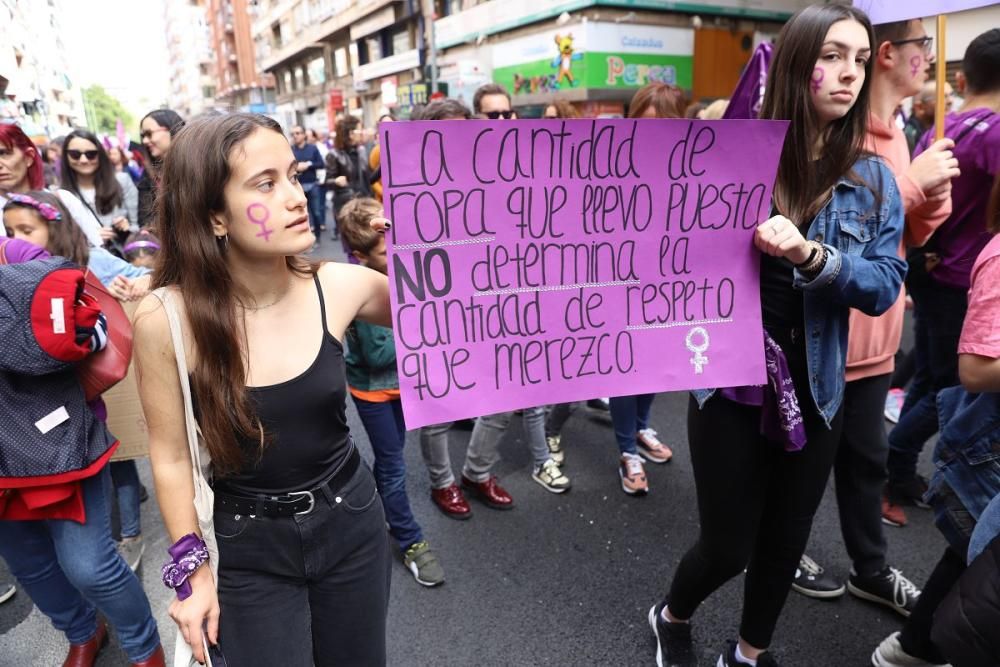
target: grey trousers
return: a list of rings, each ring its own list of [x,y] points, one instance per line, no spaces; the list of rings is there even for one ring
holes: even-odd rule
[[[499,443],[514,413],[504,412],[477,418],[469,443],[462,474],[472,481],[483,482],[489,479],[492,469],[499,457],[497,452]],[[420,432],[421,451],[428,471],[432,487],[436,489],[444,488],[455,483],[448,447],[448,433],[453,423],[424,426]],[[545,407],[524,409],[522,416],[528,442],[536,468],[550,458],[545,437]]]

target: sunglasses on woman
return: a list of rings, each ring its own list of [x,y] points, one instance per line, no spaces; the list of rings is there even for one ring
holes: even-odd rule
[[[85,156],[89,161],[93,161],[97,159],[99,154],[99,150],[87,150],[83,151],[74,149],[71,149],[66,151],[69,158],[75,161],[79,160]]]

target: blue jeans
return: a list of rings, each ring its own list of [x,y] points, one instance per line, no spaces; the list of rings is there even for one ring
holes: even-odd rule
[[[49,617],[56,628],[64,633],[71,644],[85,643],[96,634],[98,609],[112,624],[130,661],[140,662],[149,658],[160,644],[156,623],[152,616],[149,602],[139,581],[119,555],[112,540],[108,503],[110,492],[110,475],[106,467],[99,474],[82,482],[87,523],[82,524],[68,520],[0,521],[0,555],[8,564],[14,576],[41,611]]]
[[[307,206],[311,229],[317,237],[317,241],[320,240],[320,226],[325,224],[325,194],[323,189],[319,184],[313,183],[311,189],[304,188],[307,200]]]
[[[890,451],[887,464],[890,482],[904,482],[914,477],[920,453],[924,445],[939,429],[936,400],[938,391],[958,384],[958,344],[967,308],[967,297],[963,290],[936,285],[916,287],[911,292],[915,306],[915,338],[916,372],[903,405],[898,423],[889,434]]]
[[[637,432],[647,428],[650,413],[655,394],[641,394],[633,396],[615,397],[610,398],[610,413],[617,443],[621,454],[637,454]]]
[[[406,490],[406,469],[403,451],[406,433],[400,400],[384,402],[371,402],[352,396],[360,417],[370,441],[375,459],[373,471],[391,534],[399,546],[404,551],[412,545],[423,540],[422,531],[413,514]]]
[[[111,462],[110,466],[111,476],[116,493],[117,491],[122,538],[129,538],[141,535],[140,508],[141,486],[135,460]]]

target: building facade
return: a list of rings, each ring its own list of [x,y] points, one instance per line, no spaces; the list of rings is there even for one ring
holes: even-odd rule
[[[0,80],[0,122],[16,122],[37,141],[65,134],[75,126],[86,124],[82,90],[69,74],[71,70],[62,36],[60,0],[0,0]]]
[[[491,80],[504,85],[512,94],[513,103],[522,117],[538,116],[552,99],[563,98],[588,116],[619,116],[625,114],[629,100],[637,89],[653,81],[674,84],[686,90],[693,101],[729,96],[754,47],[761,41],[773,38],[790,15],[810,2],[806,0],[707,0],[685,3],[628,0],[441,0],[434,31],[439,77],[451,95],[471,104],[472,94],[482,81]]]
[[[167,48],[170,85],[169,96],[171,107],[186,118],[214,107],[217,87],[216,58],[212,46],[212,39],[207,12],[207,0],[164,0],[164,25]]]
[[[274,111],[274,78],[258,68],[254,42],[250,32],[253,14],[247,0],[205,0],[206,16],[211,36],[214,65],[213,72],[216,83],[215,102],[217,107],[228,110],[268,113]]]
[[[284,125],[299,124],[322,131],[332,131],[337,115],[348,113],[360,117],[368,125],[373,125],[385,110],[400,109],[403,96],[407,104],[412,102],[414,85],[425,80],[427,24],[423,16],[434,8],[419,0],[259,0],[252,32],[261,69],[275,76],[277,91],[277,117]]]

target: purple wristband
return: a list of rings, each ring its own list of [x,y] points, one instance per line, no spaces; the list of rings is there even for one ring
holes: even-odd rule
[[[192,594],[192,590],[188,578],[204,563],[208,561],[209,555],[206,542],[194,533],[191,533],[182,537],[167,550],[172,559],[162,567],[162,580],[165,586],[175,590],[179,600],[184,600]]]

